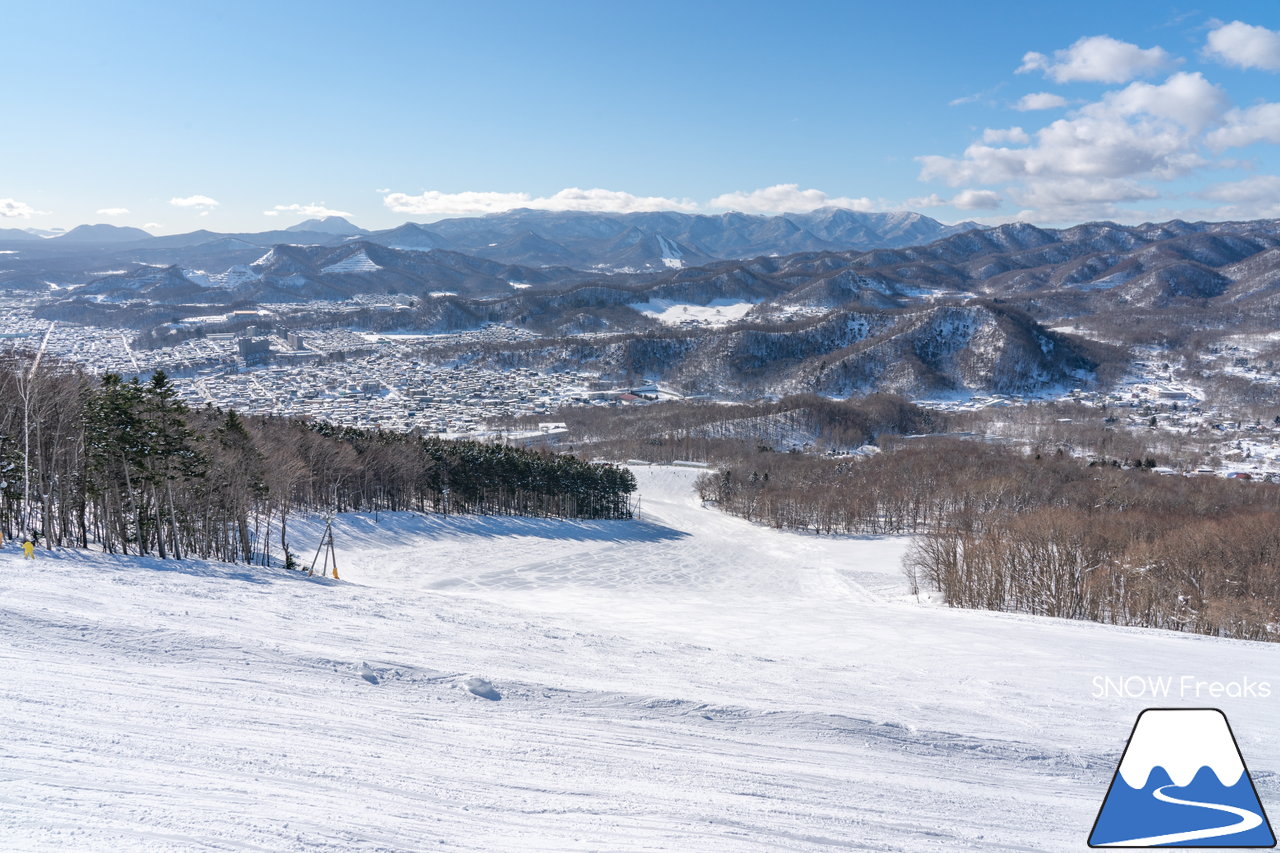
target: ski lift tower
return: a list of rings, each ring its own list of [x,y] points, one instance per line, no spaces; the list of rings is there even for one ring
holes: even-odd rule
[[[327,577],[330,570],[334,579],[339,579],[336,555],[333,539],[332,526],[333,516],[331,515],[326,518],[326,525],[319,546],[308,571],[308,576],[314,576],[316,565],[323,553],[323,560],[321,564],[321,577]]]

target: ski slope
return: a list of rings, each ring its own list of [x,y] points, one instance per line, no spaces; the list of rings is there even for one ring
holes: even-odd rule
[[[910,598],[899,568],[905,539],[810,536],[758,527],[700,506],[691,487],[696,469],[639,467],[643,518],[624,523],[478,517],[344,516],[335,525],[343,580],[308,578],[280,570],[66,552],[23,563],[11,544],[0,556],[0,844],[4,850],[451,851],[1063,851],[1083,848],[1137,712],[1148,705],[1218,704],[1229,716],[1264,804],[1278,800],[1280,697],[1205,701],[1092,698],[1094,676],[1190,674],[1205,679],[1267,678],[1277,671],[1275,646],[1003,614],[950,610]],[[292,540],[314,547],[319,529],[299,524]]]

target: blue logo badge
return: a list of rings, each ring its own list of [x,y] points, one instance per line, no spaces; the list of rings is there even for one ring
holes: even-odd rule
[[[1156,709],[1143,710],[1136,723],[1089,838],[1090,848],[1129,847],[1274,848],[1276,840],[1225,715],[1218,709]]]

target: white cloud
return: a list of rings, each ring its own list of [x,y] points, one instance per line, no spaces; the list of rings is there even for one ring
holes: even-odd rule
[[[276,216],[282,213],[302,215],[312,218],[321,218],[330,216],[351,217],[353,214],[344,211],[327,208],[322,201],[321,203],[280,205],[276,205],[271,209],[262,212],[266,216]]]
[[[993,96],[1006,84],[1002,82],[986,90],[955,98],[948,102],[948,105],[954,107],[974,103],[983,102],[994,106]]]
[[[1180,72],[1171,76],[1162,84],[1157,85],[1141,82],[1134,83],[1121,90],[1104,95],[1103,106],[1098,112],[1109,110],[1126,117],[1147,116],[1171,120],[1194,132],[1200,132],[1207,126],[1221,119],[1229,104],[1226,94],[1221,88],[1207,81],[1201,73]]]
[[[1185,173],[1204,162],[1196,149],[1200,132],[1224,113],[1227,102],[1224,92],[1198,74],[1177,73],[1160,85],[1137,83],[1113,92],[1036,132],[1034,144],[1024,148],[995,147],[986,141],[972,144],[960,158],[929,156],[918,158],[922,164],[921,180],[941,180],[951,185],[1008,183],[1014,181],[1079,177],[1110,178],[1153,176],[1168,178]]]
[[[188,197],[175,197],[170,199],[170,204],[177,207],[198,209],[206,212],[211,209],[219,206],[219,202],[209,196],[196,194]]]
[[[163,225],[160,223],[153,222],[144,223],[141,227],[145,230],[154,230],[163,228]]]
[[[1237,20],[1217,27],[1210,32],[1203,52],[1208,57],[1225,64],[1247,69],[1254,68],[1280,72],[1280,33],[1261,26],[1250,25]]]
[[[925,196],[909,198],[899,207],[895,206],[891,209],[919,210],[929,208],[948,206],[966,210],[993,209],[998,208],[1002,202],[1002,198],[997,192],[989,190],[965,189],[949,199],[934,192]]]
[[[1002,201],[1000,195],[996,191],[986,190],[966,189],[957,194],[950,203],[954,207],[967,210],[988,209],[994,209],[999,207]]]
[[[1210,145],[1219,150],[1232,147],[1241,147],[1260,142],[1280,143],[1280,103],[1264,103],[1243,110],[1235,109],[1227,113],[1223,125],[1210,133],[1207,138]]]
[[[1028,111],[1060,108],[1066,106],[1067,102],[1065,98],[1057,94],[1046,92],[1039,92],[1025,95],[1015,104],[1014,109],[1021,111]]]
[[[1197,215],[1209,217],[1216,220],[1238,220],[1268,218],[1280,218],[1280,175],[1259,175],[1243,180],[1218,184],[1207,187],[1196,194],[1200,198],[1222,202],[1222,206],[1208,210],[1197,211]]]
[[[1017,73],[1041,71],[1048,77],[1060,83],[1080,81],[1087,82],[1122,83],[1164,70],[1173,64],[1173,58],[1159,46],[1146,49],[1102,35],[1081,38],[1065,50],[1056,50],[1052,57],[1036,52],[1026,53]]]
[[[1013,127],[1005,129],[996,129],[988,128],[983,131],[982,141],[987,144],[995,144],[1006,143],[1022,145],[1030,142],[1032,138],[1020,127]]]
[[[1202,198],[1233,203],[1267,201],[1280,204],[1280,175],[1260,175],[1243,180],[1212,185],[1196,194]]]
[[[130,212],[127,208],[118,207],[107,208],[96,210],[99,215],[114,217],[126,215]]]
[[[19,218],[28,219],[34,216],[48,215],[48,211],[40,211],[33,208],[28,204],[11,198],[0,198],[0,218]]]
[[[423,216],[470,215],[495,213],[520,208],[560,211],[627,212],[667,210],[694,211],[699,206],[691,200],[659,197],[640,197],[625,192],[600,189],[567,188],[547,197],[534,197],[527,193],[482,192],[470,191],[447,193],[432,190],[416,195],[401,193],[390,193],[384,197],[384,204],[393,211]]]
[[[1057,180],[1030,182],[1021,186],[1010,188],[1009,194],[1014,203],[1026,208],[1018,217],[1025,219],[1036,218],[1044,221],[1075,222],[1094,220],[1123,220],[1128,216],[1124,204],[1160,198],[1159,190],[1130,179],[1063,179]]]
[[[1060,212],[1074,208],[1085,208],[1093,210],[1109,209],[1111,205],[1120,202],[1129,202],[1159,198],[1159,192],[1152,187],[1141,184],[1134,180],[1113,178],[1105,179],[1063,178],[1033,182],[1010,190],[1014,201],[1020,205]]]
[[[1262,174],[1242,180],[1228,183],[1215,183],[1196,194],[1202,199],[1236,202],[1249,201],[1263,201],[1280,202],[1280,175],[1270,174]]]
[[[1136,82],[1110,92],[1029,134],[1020,128],[988,129],[958,157],[920,156],[920,180],[941,181],[956,187],[978,186],[1026,208],[1020,216],[1045,221],[1064,221],[1091,218],[1121,218],[1124,212],[1118,205],[1160,197],[1151,183],[1186,175],[1209,162],[1204,154],[1206,140],[1227,134],[1222,122],[1239,113],[1234,140],[1266,131],[1270,116],[1229,111],[1226,93],[1197,73],[1178,72],[1159,84]],[[992,198],[958,194],[952,206],[963,206],[958,202],[992,204]],[[1280,136],[1280,105],[1274,118],[1275,133]]]
[[[945,206],[949,204],[949,201],[936,193],[932,193],[927,196],[906,199],[903,206],[906,210],[917,210],[927,208]]]
[[[723,194],[712,199],[708,205],[713,208],[732,210],[749,213],[804,213],[823,207],[837,207],[860,211],[874,210],[876,206],[870,198],[832,197],[823,191],[815,189],[801,190],[798,184],[780,184],[747,192],[739,191]]]

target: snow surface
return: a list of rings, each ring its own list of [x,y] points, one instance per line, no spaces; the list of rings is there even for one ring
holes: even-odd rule
[[[253,270],[250,266],[242,265],[233,265],[222,273],[209,276],[210,285],[231,288],[238,287],[261,279],[261,275]]]
[[[722,326],[741,320],[757,303],[737,301],[723,298],[712,300],[708,305],[703,305],[658,298],[642,303],[632,303],[630,307],[667,325],[689,325]]]
[[[901,538],[819,537],[763,528],[700,506],[691,488],[697,468],[638,467],[643,517],[626,522],[383,514],[342,516],[335,525],[342,581],[253,567],[62,552],[24,563],[10,543],[0,557],[0,847],[19,850],[492,851],[1056,851],[1082,849],[1137,713],[1149,704],[1205,706],[1205,699],[1093,698],[1094,677],[1157,674],[1265,678],[1275,671],[1275,646],[920,604],[907,594],[898,564],[908,542]],[[1264,802],[1280,793],[1276,699],[1215,699],[1227,711]],[[315,548],[317,525],[291,524],[295,549]]]
[[[683,254],[677,246],[663,235],[657,235],[657,239],[661,252],[661,258],[662,262],[667,268],[676,269],[680,269],[684,267]]]
[[[383,268],[367,256],[367,251],[361,250],[341,260],[322,268],[322,272],[335,273],[346,273],[375,272]]]

